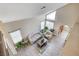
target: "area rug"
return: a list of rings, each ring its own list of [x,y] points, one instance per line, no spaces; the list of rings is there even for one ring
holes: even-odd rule
[[[48,45],[48,42],[47,45],[41,48],[38,47],[37,44],[35,44],[33,45],[39,53],[42,53],[40,54],[45,53],[43,52],[47,49]]]

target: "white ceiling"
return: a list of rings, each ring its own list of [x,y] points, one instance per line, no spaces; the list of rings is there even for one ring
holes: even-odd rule
[[[61,3],[0,3],[0,20],[6,23],[7,22],[15,21],[18,20],[31,18],[37,16],[47,13],[47,12],[52,10],[53,11],[67,4]],[[42,6],[46,6],[46,8],[42,10],[42,8],[41,10]]]

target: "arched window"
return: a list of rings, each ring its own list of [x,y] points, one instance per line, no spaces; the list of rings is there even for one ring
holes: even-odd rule
[[[46,15],[46,19],[48,20],[52,20],[55,21],[56,11],[52,12]]]
[[[56,11],[49,13],[46,15],[46,20],[41,22],[41,29],[44,29],[45,26],[49,28],[47,29],[53,29],[54,27],[55,17],[56,15]]]

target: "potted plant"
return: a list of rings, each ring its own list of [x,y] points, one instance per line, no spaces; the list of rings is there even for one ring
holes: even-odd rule
[[[49,29],[47,28],[49,27],[45,26],[43,31],[45,32]]]
[[[17,43],[16,44],[16,48],[22,48],[24,46],[21,41]]]
[[[48,29],[47,25],[46,27],[45,25],[44,29],[43,29],[39,32],[43,33],[47,31]]]

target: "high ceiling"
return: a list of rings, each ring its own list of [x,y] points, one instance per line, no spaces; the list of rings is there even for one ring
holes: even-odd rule
[[[4,22],[4,23],[18,20],[26,19],[30,18],[41,15],[47,13],[47,12],[52,10],[53,11],[67,4],[61,3],[0,3],[0,20]],[[44,8],[44,9],[43,10],[43,8]]]

